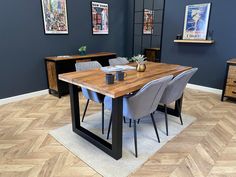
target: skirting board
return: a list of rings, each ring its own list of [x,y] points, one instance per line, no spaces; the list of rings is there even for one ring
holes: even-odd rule
[[[43,90],[35,92],[25,94],[16,96],[3,99],[0,99],[0,105],[1,105],[14,102],[27,99],[34,97],[43,95],[48,94],[48,89],[44,90]],[[207,87],[191,84],[187,84],[187,88],[193,89],[206,92],[214,93],[220,95],[222,94],[222,90],[213,88]]]
[[[12,97],[1,99],[0,100],[0,105],[2,105],[14,102],[23,100],[28,99],[34,97],[43,95],[48,94],[48,89],[44,90],[43,90],[29,93],[25,94]]]
[[[201,91],[208,92],[220,95],[222,94],[222,90],[208,87],[198,85],[192,84],[187,84],[187,88],[193,89]]]

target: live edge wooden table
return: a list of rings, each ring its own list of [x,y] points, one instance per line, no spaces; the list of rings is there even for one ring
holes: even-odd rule
[[[95,69],[87,71],[75,72],[67,73],[59,75],[59,79],[68,83],[69,83],[70,97],[71,110],[72,120],[72,127],[74,132],[79,135],[117,160],[122,157],[122,126],[123,96],[130,93],[138,90],[144,86],[147,83],[153,80],[169,75],[175,76],[184,71],[192,68],[178,65],[149,62],[146,63],[147,68],[145,72],[138,72],[134,70],[126,71],[127,75],[124,81],[117,81],[112,85],[107,85],[105,82],[105,73],[99,69]],[[105,140],[86,129],[81,126],[80,119],[79,97],[78,90],[78,86],[86,88],[104,95],[108,96],[112,98],[112,144],[111,144]],[[175,115],[178,113],[176,108],[167,113]],[[178,100],[182,105],[182,99]]]

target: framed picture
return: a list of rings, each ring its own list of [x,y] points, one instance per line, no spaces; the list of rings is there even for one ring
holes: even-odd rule
[[[204,3],[206,4],[202,4],[190,5],[186,6],[185,19],[184,26],[183,39],[205,40],[206,40],[210,13],[211,3]]]
[[[42,4],[43,18],[45,34],[68,34],[68,28],[67,9],[67,4],[66,0],[41,0]]]
[[[109,20],[108,15],[109,17],[108,10],[108,4],[95,2],[92,2],[92,30],[93,34],[109,34]]]
[[[144,10],[144,17],[143,30],[143,34],[153,34],[154,20],[154,12],[153,10],[145,9]]]

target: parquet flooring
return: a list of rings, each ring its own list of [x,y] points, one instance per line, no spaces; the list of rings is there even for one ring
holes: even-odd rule
[[[47,133],[51,130],[60,127],[71,122],[70,117],[69,96],[58,99],[50,95],[46,95],[22,101],[0,106],[0,177],[71,177],[90,176],[94,177],[101,176],[91,168],[61,145]],[[164,177],[236,177],[236,105],[233,103],[220,101],[220,96],[194,90],[187,89],[184,96],[183,113],[197,117],[197,121],[191,125],[175,138],[167,144],[134,173],[129,176],[135,177],[151,176]],[[101,110],[100,105],[92,104],[89,106],[88,115]],[[81,104],[82,110],[85,104]]]

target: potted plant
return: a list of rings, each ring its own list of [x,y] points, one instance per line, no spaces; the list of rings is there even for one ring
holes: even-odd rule
[[[146,57],[143,56],[145,55],[140,55],[139,53],[139,55],[132,57],[131,60],[137,63],[136,70],[139,72],[144,72],[146,69],[145,61]]]
[[[78,50],[80,55],[85,55],[86,53],[86,51],[87,47],[85,46],[81,46]]]

